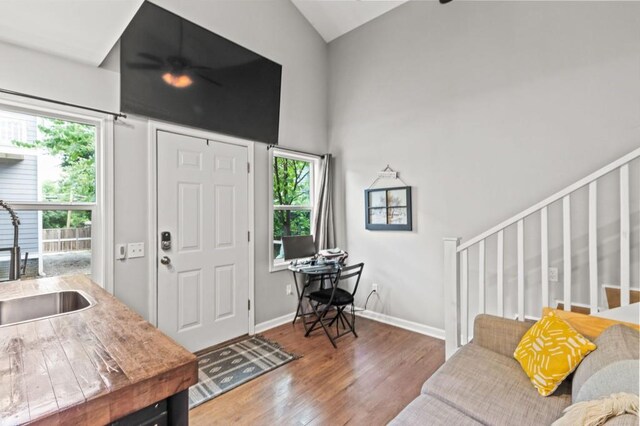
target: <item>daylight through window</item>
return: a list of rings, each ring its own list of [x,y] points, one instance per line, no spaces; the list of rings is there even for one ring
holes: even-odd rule
[[[21,224],[19,228],[19,244],[21,248],[21,263],[24,268],[23,276],[28,277],[60,275],[79,273],[91,274],[92,217],[96,203],[96,127],[92,125],[10,111],[0,110],[0,198],[16,208]],[[13,245],[13,229],[9,220],[0,216],[0,281],[8,279],[9,252],[1,250]]]
[[[275,266],[285,263],[282,247],[282,236],[313,235],[314,182],[318,160],[314,157],[288,153],[276,150],[273,154],[272,165],[272,259]]]

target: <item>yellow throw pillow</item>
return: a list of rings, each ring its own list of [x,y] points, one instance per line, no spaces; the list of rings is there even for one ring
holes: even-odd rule
[[[568,375],[572,373],[587,354],[596,349],[595,345],[573,329],[568,323],[551,312],[533,325],[522,338],[515,351],[514,356],[530,379],[534,386],[542,396],[551,395]]]

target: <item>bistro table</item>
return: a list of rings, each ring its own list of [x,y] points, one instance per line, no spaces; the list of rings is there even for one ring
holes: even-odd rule
[[[298,299],[298,304],[293,322],[294,325],[298,317],[302,318],[305,331],[307,328],[307,322],[303,319],[309,315],[314,313],[304,310],[303,299],[311,287],[315,283],[319,283],[321,289],[326,279],[331,280],[335,279],[337,274],[340,270],[341,266],[338,261],[313,261],[302,263],[291,263],[288,268],[293,274],[296,291]],[[304,275],[304,279],[298,280],[298,275]]]

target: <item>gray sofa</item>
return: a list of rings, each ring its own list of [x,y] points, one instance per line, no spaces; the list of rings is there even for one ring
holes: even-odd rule
[[[513,353],[523,335],[532,324],[486,315],[479,315],[474,321],[474,340],[460,349],[437,371],[423,385],[420,395],[391,421],[390,425],[549,425],[562,416],[562,411],[575,401],[582,388],[584,394],[590,378],[605,367],[622,360],[639,360],[640,339],[637,331],[622,325],[613,326],[604,331],[595,341],[598,348],[586,357],[573,374],[563,382],[553,395],[545,397],[539,395],[518,363],[513,357]],[[628,414],[608,420],[607,426],[638,426],[638,417]],[[637,377],[639,373],[636,369],[628,373]],[[592,380],[589,386],[589,393],[594,386]],[[637,388],[637,383],[630,385]]]

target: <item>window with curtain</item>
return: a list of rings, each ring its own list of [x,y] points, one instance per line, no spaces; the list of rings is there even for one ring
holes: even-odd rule
[[[319,161],[318,157],[294,153],[273,149],[271,157],[272,171],[271,175],[270,212],[270,234],[271,238],[270,251],[273,271],[286,268],[282,247],[282,236],[313,235],[313,217],[315,189],[315,183]]]

